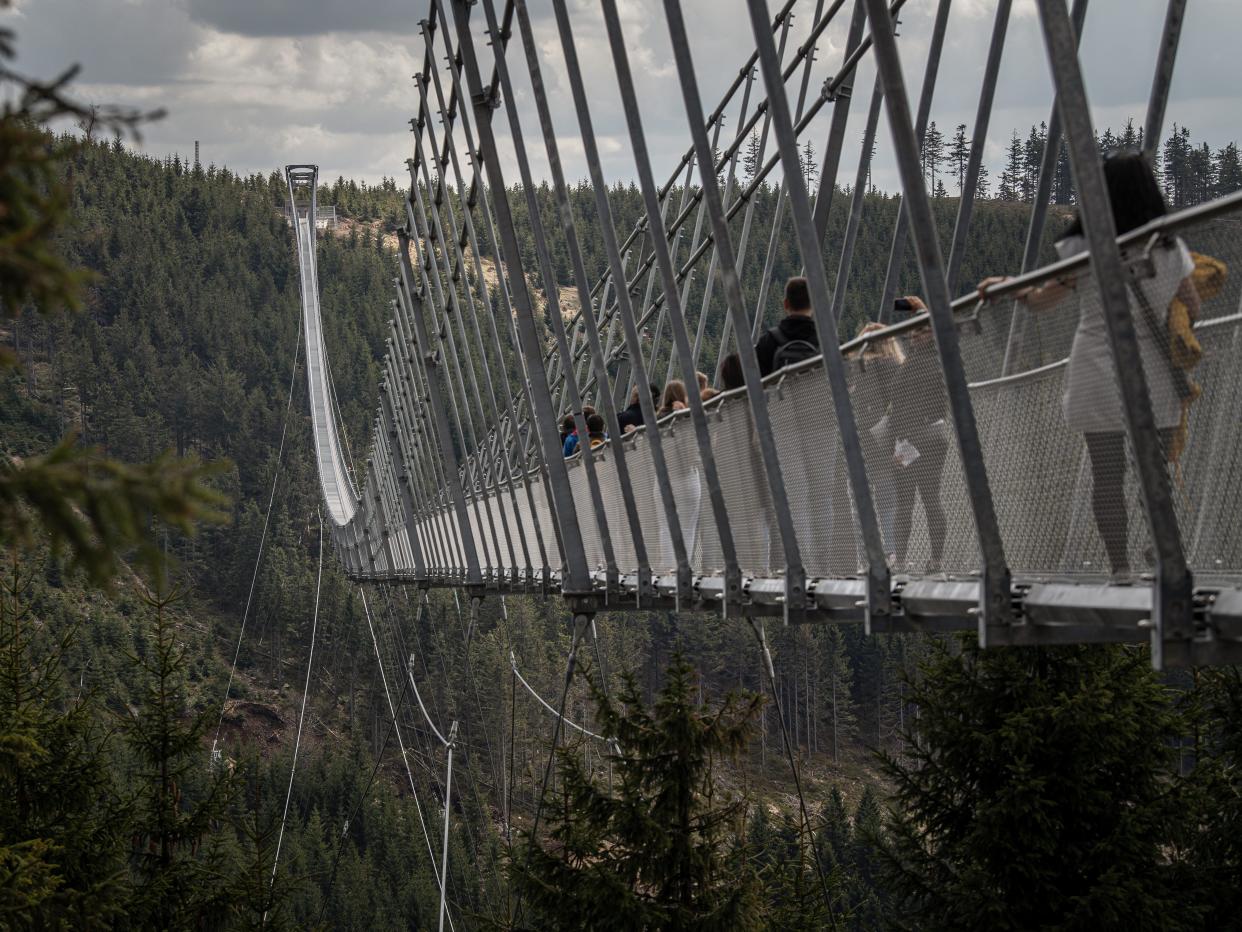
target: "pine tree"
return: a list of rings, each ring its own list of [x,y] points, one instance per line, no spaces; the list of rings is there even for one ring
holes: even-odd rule
[[[756,175],[761,167],[760,162],[760,140],[757,130],[752,130],[743,157],[743,177],[745,185],[749,185]]]
[[[1074,192],[1072,172],[1068,154],[1068,148],[1063,139],[1059,146],[1055,172],[1052,188],[1052,196],[1053,202],[1059,205],[1070,205],[1074,199]]]
[[[1181,821],[1182,833],[1174,850],[1185,851],[1188,871],[1187,896],[1189,904],[1198,899],[1204,908],[1201,928],[1235,928],[1242,913],[1242,888],[1235,881],[1242,872],[1242,674],[1237,667],[1201,671],[1195,674],[1196,688],[1190,691],[1187,699],[1193,715],[1193,768],[1188,778],[1193,794],[1185,808],[1185,816]]]
[[[1029,134],[1022,147],[1022,168],[1021,199],[1029,203],[1033,201],[1038,182],[1047,135],[1046,124],[1041,122],[1039,127],[1032,126]]]
[[[957,126],[949,151],[949,160],[955,174],[957,183],[957,192],[959,196],[964,196],[965,179],[971,151],[971,143],[966,134],[967,125],[964,123]]]
[[[928,189],[934,192],[940,168],[945,158],[945,140],[943,134],[938,128],[934,120],[928,124],[923,138],[921,149],[923,170]]]
[[[1217,187],[1216,176],[1216,165],[1213,158],[1213,154],[1208,144],[1204,142],[1199,147],[1190,149],[1187,157],[1188,189],[1188,199],[1190,204],[1198,204],[1211,199]]]
[[[0,579],[0,801],[0,871],[0,908],[6,925],[30,928],[96,928],[114,922],[124,912],[124,874],[118,843],[124,832],[124,813],[111,770],[107,734],[95,724],[97,710],[90,694],[72,698],[65,688],[63,658],[74,642],[71,633],[50,644],[39,644],[40,625],[30,612],[31,573],[12,550]]]
[[[753,734],[760,698],[731,694],[714,710],[698,704],[698,686],[688,662],[675,652],[654,705],[646,708],[636,679],[626,675],[618,699],[611,699],[591,685],[600,730],[616,739],[621,753],[612,756],[615,793],[598,784],[573,749],[558,752],[559,797],[548,801],[549,842],[527,839],[515,853],[510,869],[513,882],[539,919],[538,926],[551,929],[750,928],[761,916],[757,877],[729,839],[731,828],[743,811],[743,802],[721,794],[714,781],[714,764],[736,756]]]
[[[1163,180],[1166,199],[1171,207],[1179,208],[1187,205],[1190,190],[1189,161],[1190,149],[1189,130],[1174,123],[1172,130],[1163,147]]]
[[[821,678],[824,684],[823,707],[825,711],[825,721],[828,731],[828,748],[835,763],[840,759],[841,749],[851,743],[856,736],[857,730],[856,710],[851,693],[853,672],[843,633],[839,625],[827,626],[820,640],[821,664]]]
[[[1008,929],[1111,926],[1124,916],[1136,928],[1180,928],[1194,923],[1169,856],[1169,827],[1178,802],[1169,789],[1172,759],[1166,736],[1178,732],[1178,720],[1143,651],[1095,646],[985,652],[963,639],[959,653],[943,642],[932,642],[923,677],[912,686],[912,699],[920,711],[918,731],[910,735],[909,764],[888,756],[885,768],[895,786],[895,807],[885,843],[888,879],[902,898],[902,915],[922,929],[975,928]]]
[[[818,165],[815,159],[815,151],[812,143],[808,138],[802,149],[801,156],[801,164],[802,170],[808,189],[813,191],[819,170]]]
[[[989,197],[991,192],[991,188],[990,173],[985,162],[980,162],[975,187],[976,197],[980,199],[985,199]]]
[[[137,712],[127,720],[125,739],[135,758],[137,795],[129,805],[133,820],[131,865],[135,895],[127,907],[128,920],[139,928],[196,928],[221,922],[230,907],[226,865],[213,836],[223,821],[231,792],[230,772],[222,768],[204,775],[202,761],[203,736],[208,725],[206,714],[190,715],[184,673],[186,658],[168,614],[168,607],[181,598],[180,591],[146,597],[154,613],[151,645],[146,656],[135,656],[132,661],[145,672],[145,681]]]
[[[1021,139],[1015,129],[1012,135],[1008,149],[1006,166],[1001,175],[998,191],[998,200],[1013,202],[1022,200],[1023,163],[1023,148]]]
[[[1237,143],[1232,142],[1217,150],[1215,157],[1215,196],[1222,196],[1242,189],[1242,160]]]

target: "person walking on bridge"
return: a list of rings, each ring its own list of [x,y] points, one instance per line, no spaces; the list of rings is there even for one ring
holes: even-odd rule
[[[765,377],[781,368],[817,356],[820,351],[819,339],[813,316],[808,284],[804,277],[794,277],[787,280],[783,304],[785,315],[778,325],[771,328],[760,337],[755,348],[761,376]]]
[[[928,322],[924,321],[911,332],[903,353],[890,381],[891,401],[885,441],[891,457],[894,504],[893,532],[896,567],[904,568],[907,564],[916,495],[921,499],[926,523],[930,554],[924,572],[928,575],[939,574],[947,531],[947,524],[941,498],[942,476],[950,442],[950,430],[947,420],[947,399],[937,353]],[[927,308],[919,297],[911,295],[896,303],[895,310],[898,314],[920,314]]]
[[[1098,297],[1090,286],[1090,271],[1056,277],[1042,286],[1020,292],[1016,297],[1036,313],[1071,301],[1077,304],[1078,321],[1067,363],[1062,409],[1068,427],[1083,434],[1090,463],[1093,516],[1111,566],[1113,582],[1130,582],[1129,531],[1125,485],[1127,458],[1124,414],[1106,324]],[[1130,286],[1132,315],[1155,422],[1167,452],[1181,421],[1186,382],[1170,359],[1167,317],[1174,296],[1182,300],[1194,320],[1198,315],[1199,297],[1192,278],[1196,265],[1181,238],[1168,237],[1156,242],[1147,254],[1153,275],[1134,279]],[[1120,150],[1105,155],[1104,174],[1118,236],[1130,232],[1168,213],[1158,182],[1145,158],[1139,152]],[[1065,259],[1087,251],[1081,218],[1076,218],[1055,245],[1060,258]],[[1002,277],[989,277],[978,286],[982,298],[989,287],[1008,280]]]

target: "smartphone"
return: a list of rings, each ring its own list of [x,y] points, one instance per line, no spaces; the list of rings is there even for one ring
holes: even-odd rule
[[[894,299],[894,311],[900,311],[909,312],[914,310],[912,303],[905,297]]]

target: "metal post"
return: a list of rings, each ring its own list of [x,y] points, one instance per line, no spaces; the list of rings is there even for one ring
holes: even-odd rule
[[[465,463],[474,509],[488,564],[489,576],[492,571],[491,559],[493,554],[498,562],[500,553],[499,538],[489,509],[485,517],[479,503],[480,492],[485,488],[485,481],[480,473],[483,466],[478,456],[468,453],[481,447],[470,397],[481,400],[481,396],[470,360],[458,349],[458,336],[453,329],[454,319],[463,344],[467,341],[448,251],[449,240],[445,237],[435,199],[428,208],[424,203],[418,179],[411,170],[411,191],[422,230],[432,243],[424,242],[424,261],[428,264],[427,276],[434,286],[437,309],[443,313],[443,321],[437,314],[438,335],[442,354],[449,364],[449,371],[456,379],[458,392],[449,394],[450,407],[467,451]],[[424,161],[423,171],[429,198],[433,197],[431,179]],[[440,243],[439,262],[435,260],[434,242]],[[466,386],[463,371],[470,377],[470,391]],[[442,173],[438,189],[443,189]]]
[[[1045,43],[1062,113],[1083,228],[1091,252],[1091,265],[1099,290],[1125,416],[1127,432],[1136,461],[1138,482],[1156,555],[1156,576],[1153,597],[1152,664],[1161,669],[1165,660],[1165,650],[1181,639],[1183,647],[1193,634],[1192,596],[1193,580],[1186,561],[1161,444],[1151,406],[1138,340],[1130,312],[1127,276],[1116,241],[1116,230],[1076,50],[1076,34],[1065,8],[1065,0],[1037,0]]]
[[[880,78],[877,73],[870,103],[855,181],[851,196],[850,212],[846,224],[830,310],[832,319],[837,320],[839,326],[844,310],[853,255],[864,206],[866,181],[869,171],[883,98],[883,90]],[[816,226],[817,242],[822,243],[824,234],[823,228]],[[849,336],[837,333],[838,341]]]
[[[1165,19],[1157,64],[1153,77],[1144,127],[1143,151],[1150,164],[1154,164],[1160,141],[1168,98],[1180,39],[1186,4],[1186,0],[1169,0]]]
[[[444,97],[438,70],[431,68],[430,73],[444,128],[444,140],[462,209],[464,229],[459,230],[453,205],[446,195],[444,159],[439,164],[439,183],[436,195],[437,203],[443,200],[453,238],[455,260],[454,277],[460,279],[473,335],[479,354],[477,361],[468,356],[465,362],[479,407],[482,425],[488,423],[488,411],[483,410],[484,396],[479,392],[476,368],[481,368],[492,415],[500,410],[486,356],[487,352],[465,269],[463,246],[469,243],[474,263],[476,281],[475,286],[489,319],[492,312],[481,263],[481,259],[456,148],[451,145],[451,120],[445,109]],[[512,536],[502,506],[499,517],[511,563],[516,565]],[[457,318],[462,344],[469,344],[462,316],[458,311]],[[461,114],[461,123],[468,145],[472,140],[464,110]],[[456,71],[450,66],[454,100],[458,87]],[[425,82],[419,82],[420,102],[426,108]],[[496,537],[495,524],[489,506],[487,513],[494,540]],[[446,48],[452,57],[447,28],[444,33]],[[497,545],[497,574],[499,574],[500,552]],[[442,6],[436,5],[443,23],[444,17]],[[429,137],[434,142],[435,134],[428,126]],[[491,462],[496,468],[501,464],[498,457]],[[427,39],[431,43],[433,37],[428,34]],[[499,494],[499,480],[495,485]]]
[[[439,353],[431,350],[431,340],[420,308],[421,298],[412,291],[413,272],[409,256],[410,240],[406,230],[400,230],[398,254],[402,283],[406,298],[410,303],[410,317],[414,325],[418,345],[426,372],[431,412],[438,432],[444,475],[459,525],[459,537],[465,553],[468,584],[480,586],[482,582],[478,553],[470,526],[464,491],[460,477],[458,456],[453,443],[441,381]]]
[[[470,211],[472,205],[479,203],[487,237],[491,244],[494,267],[498,270],[505,266],[492,218],[488,192],[482,181],[482,172],[466,112],[461,110],[462,123],[472,167],[470,188],[463,200],[463,220],[478,280],[483,280],[480,249]],[[452,130],[453,106],[457,100],[464,99],[460,83],[461,55],[452,53],[447,20],[437,1],[433,6],[444,26],[444,38],[451,81],[450,105],[445,125],[446,141]],[[530,411],[529,386],[524,357],[519,353],[514,355],[522,370],[521,387],[522,399],[515,403],[509,379],[503,379],[506,407],[512,425],[517,425],[521,401]],[[492,349],[498,360],[504,357],[494,314],[486,287],[480,287]],[[505,276],[498,276],[503,316],[515,346],[519,344],[511,300]],[[530,449],[523,441],[519,450],[522,461],[522,484],[532,516],[535,510],[530,480]],[[542,447],[534,444],[536,468],[545,487],[550,508],[555,509]],[[541,527],[536,522],[534,530],[545,586],[550,570]],[[507,43],[513,8],[513,0],[506,0],[500,46],[502,50]],[[424,76],[435,75],[432,66],[432,50],[429,45],[423,71]],[[451,160],[460,192],[462,175],[454,150]],[[435,18],[425,22],[428,41],[433,41],[436,24]],[[516,514],[518,510],[517,497],[510,478],[510,497]],[[517,524],[523,547],[528,547],[521,521]],[[559,525],[554,523],[558,552],[561,548]],[[498,73],[494,72],[489,86],[494,90],[498,81]],[[527,579],[532,575],[527,552]],[[421,110],[417,121],[422,124]],[[417,160],[420,149],[414,153]]]
[[[852,67],[833,93],[833,110],[828,137],[822,155],[819,178],[819,185],[813,202],[813,216],[817,240],[822,246],[835,187],[852,98],[854,71]],[[846,56],[859,46],[866,18],[863,0],[856,0],[846,43]]]
[[[423,460],[420,469],[427,499],[427,507],[437,539],[441,560],[441,576],[451,575],[465,563],[461,536],[453,528],[453,522],[445,509],[444,498],[448,487],[443,466],[444,462],[433,417],[428,411],[430,404],[430,384],[416,338],[413,332],[411,303],[398,278],[398,314],[394,319],[399,331],[399,346],[403,347],[410,371],[404,383],[413,422],[423,441],[415,446]]]
[[[410,477],[402,441],[397,427],[390,390],[389,382],[386,377],[380,384],[380,393],[382,428],[389,441],[393,453],[396,470],[396,479],[402,507],[407,535],[415,567],[415,581],[426,580],[427,569],[418,535],[418,523],[412,499],[410,485]],[[390,345],[390,353],[394,351]]]
[[[535,420],[549,475],[557,522],[560,527],[566,572],[561,591],[572,599],[591,597],[593,587],[580,534],[577,513],[567,470],[560,448],[554,408],[526,281],[491,123],[493,107],[497,104],[494,95],[483,90],[469,25],[471,0],[452,0],[454,16],[466,81],[471,98],[481,155],[492,191],[511,291],[517,310],[517,328],[522,350],[527,360]]]
[[[772,423],[753,345],[740,340],[739,353],[749,404],[786,561],[784,615],[787,622],[791,613],[800,614],[804,609],[806,597],[806,578],[773,434]],[[719,251],[723,288],[735,331],[744,334],[748,327],[733,248],[718,183],[713,171],[703,174],[701,192],[709,213],[716,247]],[[712,164],[707,137],[702,128],[702,105],[680,5],[676,0],[663,0],[684,103],[700,164]],[[778,91],[783,94],[783,75],[768,81],[770,110]],[[768,45],[774,60],[775,48],[768,36]]]
[[[656,427],[656,411],[649,393],[641,389],[649,382],[640,336],[634,318],[629,289],[618,284],[616,289],[618,306],[639,390],[639,401],[647,431],[655,475],[663,505],[676,567],[676,596],[678,603],[690,598],[692,586],[692,574],[676,503],[664,454],[661,434]],[[554,11],[564,57],[570,76],[569,80],[591,180],[606,254],[614,277],[619,283],[622,279],[621,258],[594,133],[567,12],[561,0],[554,0]],[[652,241],[658,244],[663,233],[652,229]]]
[[[892,611],[890,578],[858,430],[850,400],[844,361],[839,346],[837,322],[831,312],[826,276],[805,180],[801,172],[797,143],[787,100],[783,92],[775,47],[760,27],[766,19],[766,0],[747,0],[760,60],[760,68],[768,91],[775,139],[789,192],[790,207],[804,264],[818,331],[827,337],[821,343],[821,358],[832,396],[834,410],[868,566],[866,609],[868,621],[875,616],[888,616]]]
[[[1037,267],[1045,227],[1052,181],[1055,175],[1062,141],[1062,118],[1058,99],[1056,95],[1048,121],[1040,168],[1033,199],[1031,216],[1024,248],[1021,272],[1025,273]],[[1016,301],[1011,312],[1010,330],[1002,363],[1002,375],[1009,374],[1015,352],[1020,346],[1023,332],[1030,313]],[[1075,37],[1075,48],[1080,43],[1087,10],[1087,0],[1075,0],[1071,14]]]
[[[394,345],[405,364],[398,384],[404,398],[403,409],[412,441],[415,472],[423,488],[424,510],[439,562],[439,575],[443,576],[456,563],[459,567],[465,560],[459,556],[460,542],[458,535],[449,533],[449,522],[442,507],[441,494],[447,487],[443,480],[442,458],[438,456],[439,444],[427,410],[431,392],[424,387],[429,385],[415,335],[411,330],[409,302],[400,278],[397,278],[397,299],[393,321]]]
[[[1004,47],[1012,0],[998,0],[996,12],[972,134],[971,148],[960,194],[960,200],[946,272],[947,287],[950,297],[956,294],[960,269],[972,216],[978,177],[985,147],[999,69]]]
[[[937,11],[933,26],[914,131],[917,143],[921,147],[927,127],[949,15],[951,0],[938,0]],[[877,320],[884,321],[889,319],[904,262],[906,241],[909,220],[905,197],[903,196],[897,215],[883,290]],[[874,41],[877,26],[872,20],[872,36]],[[893,39],[895,32],[891,30],[885,39]],[[908,193],[910,187],[903,185],[903,191]]]
[[[451,724],[446,746],[447,752],[444,810],[439,913],[439,932],[443,932],[446,912],[446,894],[448,879],[448,859],[452,780],[452,766],[458,723],[454,720]]]
[[[877,67],[884,87],[886,107],[904,193],[903,204],[913,238],[958,445],[961,464],[983,560],[979,625],[981,642],[985,644],[987,626],[1006,623],[1010,617],[1010,579],[960,351],[947,288],[934,218],[928,201],[920,161],[919,143],[915,135],[891,15],[883,0],[866,0]]]
[[[778,188],[763,271],[760,277],[750,337],[753,341],[757,341],[766,324],[765,311],[777,250],[781,235],[781,225],[785,204],[789,196],[787,176],[782,178]],[[800,83],[794,123],[800,118],[803,111],[814,57],[813,53],[808,54]],[[836,0],[828,16],[834,16],[845,0]],[[817,0],[815,18],[819,18],[822,11],[822,0]],[[765,118],[765,125],[771,120],[771,103]],[[768,101],[772,101],[775,93],[768,87]],[[853,22],[851,28],[852,45],[857,45],[857,39],[852,35]],[[741,267],[742,252],[739,248],[739,272]],[[783,81],[780,88],[780,94],[785,94]],[[777,62],[781,60],[782,54],[778,51]],[[801,162],[797,172],[801,174]]]
[[[656,249],[657,263],[660,269],[676,352],[681,365],[685,384],[690,387],[687,396],[704,476],[725,563],[726,596],[724,604],[741,599],[741,578],[727,505],[725,501],[711,444],[710,430],[702,400],[697,390],[693,351],[678,294],[675,272],[660,223],[656,191],[623,34],[614,0],[602,0],[602,7],[638,174]],[[559,20],[563,19],[561,0],[556,0]],[[700,165],[711,165],[710,152],[707,160],[700,160]],[[575,74],[576,57],[570,80],[581,77]],[[709,180],[714,183],[716,179],[712,170]],[[563,33],[569,42],[567,26]],[[692,540],[687,542],[688,548],[693,547]]]
[[[757,337],[762,319],[762,306],[765,301],[774,253],[770,242],[764,268],[761,274],[750,331],[752,343]],[[758,200],[749,188],[739,192],[739,198],[746,199],[747,207],[738,243],[737,254],[739,269],[746,256],[755,207]],[[723,322],[717,354],[717,373],[720,360],[726,356],[730,340],[733,336],[731,316],[726,314]],[[762,160],[766,150],[771,120],[770,110],[766,98],[763,102],[763,120],[759,138],[758,159]],[[778,59],[783,62],[792,18],[787,16],[782,19],[780,35],[777,41]],[[783,183],[777,197],[778,210],[784,191]],[[780,221],[774,219],[771,234],[773,238]],[[755,71],[753,62],[757,62],[757,53],[751,58],[750,71]],[[713,262],[718,261],[718,253],[713,244]],[[709,242],[714,244],[714,235],[709,231]]]
[[[535,183],[530,171],[519,119],[511,93],[504,92],[504,99],[530,223],[554,337],[561,359],[570,359],[570,349],[561,312],[557,284],[552,268],[535,191]],[[608,522],[608,517],[588,435],[583,399],[579,391],[576,376],[568,365],[561,369],[579,436],[579,446],[583,459],[589,493],[605,558],[608,589],[614,592],[620,580]],[[507,68],[503,56],[498,54],[496,60],[497,73],[507,77]],[[499,53],[498,36],[492,34],[493,42]],[[502,76],[499,87],[503,90],[508,85]],[[602,386],[608,386],[606,370]],[[494,24],[494,17],[488,23],[490,29]],[[591,320],[589,313],[583,319]]]
[[[643,597],[651,594],[651,569],[626,456],[625,447],[609,382],[607,368],[596,319],[590,312],[589,284],[576,232],[572,211],[546,95],[534,37],[525,3],[520,0],[515,5],[533,93],[536,103],[551,172],[560,221],[569,253],[580,301],[586,311],[582,316],[590,359],[595,369],[598,399],[607,422],[610,448],[613,453],[621,495],[634,547],[639,579],[638,593],[640,605]],[[516,109],[508,105],[515,146],[521,153],[520,164],[525,165],[525,150],[518,127]],[[507,68],[502,58],[498,58],[497,65],[501,88],[507,103],[513,99]],[[496,29],[492,0],[484,0],[483,7],[490,31]],[[523,168],[525,184],[531,185],[528,168]],[[583,455],[591,455],[588,448]]]

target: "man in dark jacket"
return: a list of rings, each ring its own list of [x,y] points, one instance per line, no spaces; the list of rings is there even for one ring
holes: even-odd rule
[[[644,422],[637,385],[631,393],[628,406],[617,414],[620,430],[625,433],[642,426]],[[660,403],[660,389],[652,383],[649,388],[654,408],[658,408]]]
[[[804,277],[792,277],[786,284],[783,304],[785,315],[778,325],[765,332],[756,345],[756,352],[761,376],[765,376],[787,365],[819,354],[819,339],[812,313],[808,284]]]

